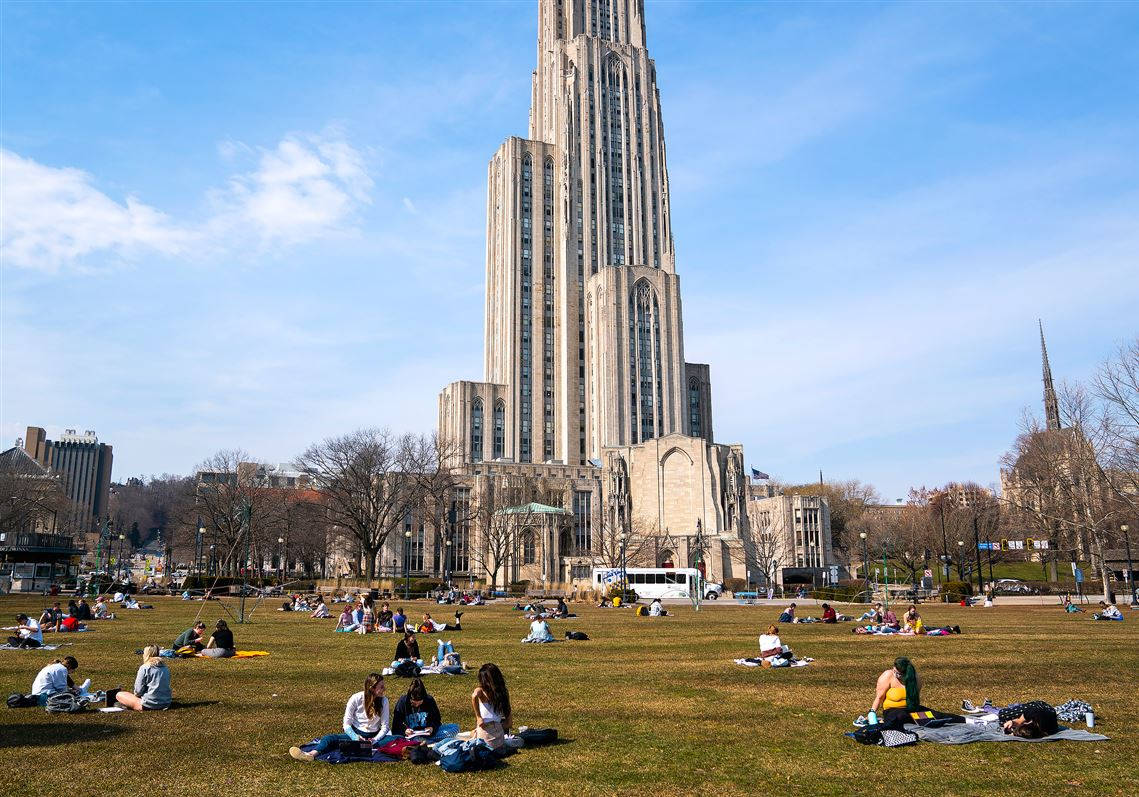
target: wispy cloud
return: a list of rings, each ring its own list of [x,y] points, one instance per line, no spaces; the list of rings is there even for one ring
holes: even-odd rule
[[[208,192],[210,210],[202,220],[176,219],[130,195],[120,202],[98,188],[95,176],[76,168],[47,166],[8,150],[0,150],[0,190],[5,210],[0,228],[0,256],[10,266],[52,272],[67,267],[111,260],[132,261],[155,255],[174,257],[234,251],[252,246],[262,250],[290,246],[351,230],[357,209],[370,203],[374,183],[361,153],[336,131],[323,134],[289,134],[272,149],[259,149],[228,140],[219,145],[219,154],[226,162],[250,156],[257,159],[254,169],[231,176],[224,187]]]

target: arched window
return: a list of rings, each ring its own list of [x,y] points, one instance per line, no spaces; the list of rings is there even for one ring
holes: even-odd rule
[[[536,563],[536,537],[532,529],[527,528],[522,531],[522,564],[529,565]]]
[[[501,400],[497,400],[494,405],[493,416],[493,458],[497,459],[504,456],[505,411],[505,403]]]
[[[478,462],[482,460],[483,443],[483,401],[479,398],[475,398],[472,404],[470,427],[470,460],[473,462]]]
[[[659,306],[655,292],[646,280],[641,280],[636,283],[629,297],[629,363],[631,436],[634,444],[655,438],[661,433],[663,426],[663,387],[660,343]]]
[[[694,437],[702,437],[702,419],[700,389],[699,381],[694,376],[689,382],[689,409],[690,435]]]

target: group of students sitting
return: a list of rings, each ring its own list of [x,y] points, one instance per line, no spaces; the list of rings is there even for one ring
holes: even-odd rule
[[[574,616],[569,610],[568,606],[563,597],[558,596],[554,607],[548,608],[539,601],[534,601],[524,605],[517,601],[513,609],[525,612],[527,618],[532,620],[541,618],[552,619],[562,619]]]
[[[87,630],[87,622],[98,619],[115,619],[114,613],[110,611],[107,600],[104,596],[99,596],[95,602],[94,608],[83,599],[69,601],[66,611],[61,607],[61,602],[55,601],[51,607],[46,607],[37,619],[21,613],[16,616],[17,625],[14,629],[17,633],[6,640],[10,647],[36,648],[45,645],[43,634],[47,632],[63,633]]]
[[[199,654],[206,657],[215,658],[227,658],[236,655],[236,650],[233,634],[225,620],[219,619],[207,640],[204,643],[206,624],[201,621],[196,621],[192,626],[181,633],[174,641],[172,649],[176,655],[184,655]]]
[[[858,728],[881,723],[883,728],[901,729],[905,724],[921,725],[931,721],[940,724],[964,723],[967,719],[961,715],[931,710],[921,703],[922,682],[912,662],[906,657],[898,657],[891,667],[881,673],[876,682],[875,695],[869,714],[858,718],[854,723]],[[987,701],[983,709],[974,709],[965,701],[962,708],[973,714],[992,714],[1000,725],[1005,734],[1026,738],[1041,738],[1056,733],[1059,729],[1057,712],[1052,706],[1042,701],[1033,701],[1002,707],[991,706]],[[883,713],[879,719],[878,710]]]
[[[825,602],[821,604],[822,612],[819,618],[809,616],[801,618],[797,616],[797,604],[793,602],[779,615],[777,622],[782,623],[820,623],[833,624],[853,619],[845,615],[837,613],[831,605]]]
[[[294,594],[285,600],[278,610],[285,612],[312,612],[312,617],[318,619],[330,617],[329,611],[322,596],[318,594],[310,600],[301,594]]]
[[[869,621],[867,625],[854,628],[852,632],[858,634],[887,634],[941,636],[961,633],[960,626],[956,625],[927,628],[915,604],[910,604],[900,621],[894,611],[888,608],[884,610],[881,603],[876,602],[874,606],[857,619],[861,621]]]
[[[471,695],[471,703],[474,716],[474,730],[464,734],[458,732],[458,724],[444,725],[437,701],[428,693],[422,679],[414,678],[407,691],[396,703],[393,715],[390,709],[383,675],[373,672],[366,677],[363,690],[352,695],[347,701],[342,721],[342,732],[324,735],[310,751],[294,745],[288,752],[294,759],[307,763],[345,743],[368,741],[374,744],[386,742],[392,735],[432,742],[452,737],[481,739],[496,751],[502,751],[506,744],[506,737],[512,726],[512,713],[509,695],[503,676],[497,665],[488,662],[478,670],[478,685]]]
[[[142,650],[142,662],[136,674],[133,691],[112,688],[101,694],[108,707],[118,705],[135,711],[167,709],[172,702],[169,670],[160,655],[160,648],[156,645],[149,645]],[[50,663],[38,672],[32,684],[32,692],[38,705],[45,706],[54,695],[68,693],[78,698],[95,699],[101,693],[90,693],[90,678],[77,687],[73,678],[79,667],[78,661],[72,656],[65,656]]]
[[[455,611],[453,623],[435,621],[429,613],[424,613],[422,620],[418,625],[408,618],[401,606],[392,612],[389,603],[384,602],[377,614],[370,596],[361,596],[355,605],[346,605],[339,616],[335,632],[344,632],[368,633],[377,632],[391,632],[400,633],[409,628],[413,631],[427,633],[435,633],[449,630],[455,632],[462,630],[461,621],[462,611]]]

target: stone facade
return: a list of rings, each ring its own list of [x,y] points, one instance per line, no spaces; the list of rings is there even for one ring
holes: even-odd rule
[[[621,532],[637,538],[637,556],[646,564],[697,565],[711,578],[746,577],[748,514],[742,447],[713,441],[710,366],[685,360],[681,292],[673,245],[664,134],[656,68],[646,49],[643,0],[538,0],[538,61],[533,76],[528,138],[508,137],[488,164],[486,274],[485,382],[450,383],[439,396],[439,437],[453,443],[453,454],[444,465],[461,473],[470,516],[469,545],[474,552],[495,544],[493,512],[503,510],[497,486],[519,479],[540,479],[545,497],[521,496],[520,505],[536,501],[569,511],[537,523],[519,522],[510,561],[496,581],[540,578],[543,583],[587,581],[591,564],[612,564],[612,543]],[[533,562],[518,540],[538,536]],[[584,514],[591,518],[590,534],[582,532]]]

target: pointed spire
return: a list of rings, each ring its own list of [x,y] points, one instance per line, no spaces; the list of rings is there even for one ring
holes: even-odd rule
[[[1046,428],[1050,431],[1055,431],[1061,429],[1057,398],[1053,383],[1043,330],[1042,321],[1038,319],[1042,357],[1042,374]]]

